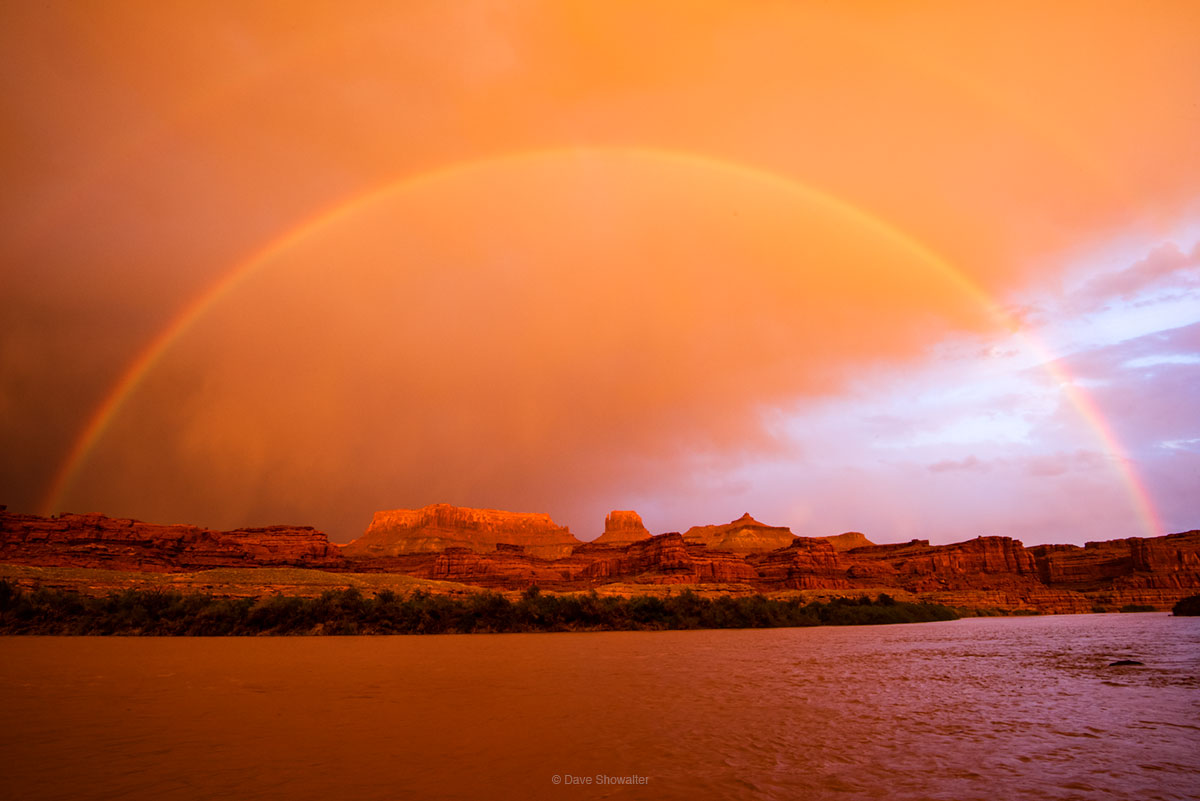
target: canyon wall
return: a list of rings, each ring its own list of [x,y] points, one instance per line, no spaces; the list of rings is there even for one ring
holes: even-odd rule
[[[1190,531],[1153,538],[1134,538],[1087,543],[1082,547],[1070,545],[1044,545],[1031,548],[1040,580],[1047,585],[1086,594],[1102,606],[1118,606],[1132,604],[1166,607],[1183,597],[1200,593],[1200,531]]]
[[[651,537],[636,512],[618,511],[607,516],[604,534],[592,542],[582,543],[544,514],[522,514],[438,505],[422,509],[379,512],[362,538],[342,547],[331,545],[325,535],[313,528],[281,526],[220,532],[184,525],[159,525],[95,515],[65,515],[49,518],[0,512],[0,563],[176,573],[218,567],[292,566],[361,573],[392,573],[498,589],[518,589],[536,584],[548,590],[568,591],[614,585],[687,584],[734,592],[828,591],[837,594],[889,592],[963,607],[1023,609],[1047,612],[1087,612],[1099,607],[1112,610],[1132,604],[1167,608],[1183,597],[1200,593],[1200,531],[1087,544],[1026,547],[1007,537],[982,537],[947,545],[931,545],[925,540],[874,546],[857,533],[823,538],[796,537],[786,528],[763,525],[747,515],[732,523]]]
[[[479,552],[492,552],[501,544],[521,546],[527,555],[545,558],[559,558],[569,555],[573,547],[581,544],[567,528],[556,525],[549,515],[537,513],[515,513],[497,510],[464,508],[443,504],[435,504],[415,510],[393,510],[376,512],[364,535],[343,547],[345,556],[396,556],[401,554],[444,551],[450,548],[462,548]]]
[[[330,544],[325,534],[310,527],[275,526],[219,532],[188,525],[159,525],[95,514],[67,514],[51,518],[0,511],[0,561],[43,566],[89,567],[118,570],[174,572],[219,567],[288,566],[335,569],[346,565],[337,547]]]

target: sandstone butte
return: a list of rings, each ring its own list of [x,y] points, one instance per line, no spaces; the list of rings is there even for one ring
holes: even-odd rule
[[[483,553],[493,552],[500,544],[519,545],[528,556],[552,559],[568,556],[580,542],[567,528],[556,525],[548,514],[536,513],[514,513],[497,510],[461,508],[446,504],[436,504],[417,510],[393,510],[376,512],[364,535],[345,546],[342,551],[347,557],[397,556],[414,553],[441,552],[455,547]]]
[[[547,515],[460,508],[441,504],[418,509],[377,512],[363,536],[344,546],[332,545],[324,533],[309,527],[276,526],[220,532],[185,525],[159,525],[92,514],[45,517],[10,513],[0,506],[0,564],[169,574],[228,567],[300,567],[340,574],[394,574],[511,591],[534,585],[557,592],[609,588],[632,595],[665,584],[741,593],[807,591],[836,595],[888,593],[965,607],[1068,613],[1135,604],[1167,609],[1181,598],[1200,592],[1200,531],[1072,545],[1042,545],[1028,548],[1008,537],[984,537],[937,547],[925,540],[875,546],[857,531],[830,537],[798,537],[785,527],[764,525],[747,515],[730,523],[652,536],[634,511],[615,511],[606,518],[604,532],[591,542],[581,542]]]
[[[623,511],[615,510],[606,515],[604,532],[592,542],[605,545],[624,545],[650,538],[651,534],[645,527],[640,515],[634,511]]]

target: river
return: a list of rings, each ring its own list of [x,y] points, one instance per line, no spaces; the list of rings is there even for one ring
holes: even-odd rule
[[[1200,620],[1154,613],[980,619],[892,626],[761,630],[373,637],[171,638],[6,637],[0,641],[0,796],[14,799],[558,799],[623,798],[670,799],[1200,799]],[[1136,659],[1145,666],[1109,667],[1117,659]]]

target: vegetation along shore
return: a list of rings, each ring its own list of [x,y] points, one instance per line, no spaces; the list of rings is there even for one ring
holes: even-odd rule
[[[387,589],[371,597],[355,589],[330,590],[314,598],[280,595],[251,598],[220,598],[201,593],[186,594],[170,590],[128,590],[94,598],[69,590],[41,588],[30,591],[0,580],[0,634],[208,636],[221,635],[416,634],[753,628],[909,623],[957,619],[956,610],[938,604],[899,602],[886,595],[807,602],[800,598],[774,599],[759,595],[706,598],[689,591],[667,596],[602,597],[593,592],[557,595],[529,587],[515,601],[490,590],[457,598],[418,590],[403,596]]]

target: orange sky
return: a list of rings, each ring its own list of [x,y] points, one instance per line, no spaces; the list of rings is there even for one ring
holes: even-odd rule
[[[1001,306],[1067,281],[1071,254],[1132,231],[1152,242],[1196,217],[1200,180],[1200,17],[1193,3],[1075,4],[850,3],[827,8],[791,3],[348,3],[326,8],[208,3],[198,7],[117,3],[53,7],[12,4],[0,11],[3,197],[0,202],[1,503],[36,510],[119,378],[190,308],[196,319],[169,341],[127,393],[55,499],[57,507],[223,527],[278,522],[315,523],[343,541],[357,534],[374,509],[442,502],[548,512],[589,539],[607,511],[661,496],[699,515],[662,511],[656,531],[778,509],[780,486],[732,493],[728,510],[713,501],[714,476],[815,449],[778,436],[779,417],[838,396],[871,371],[922,365],[939,342],[1004,331],[979,294]],[[854,520],[815,517],[821,535],[856,526]],[[195,304],[240,268],[237,286]]]

